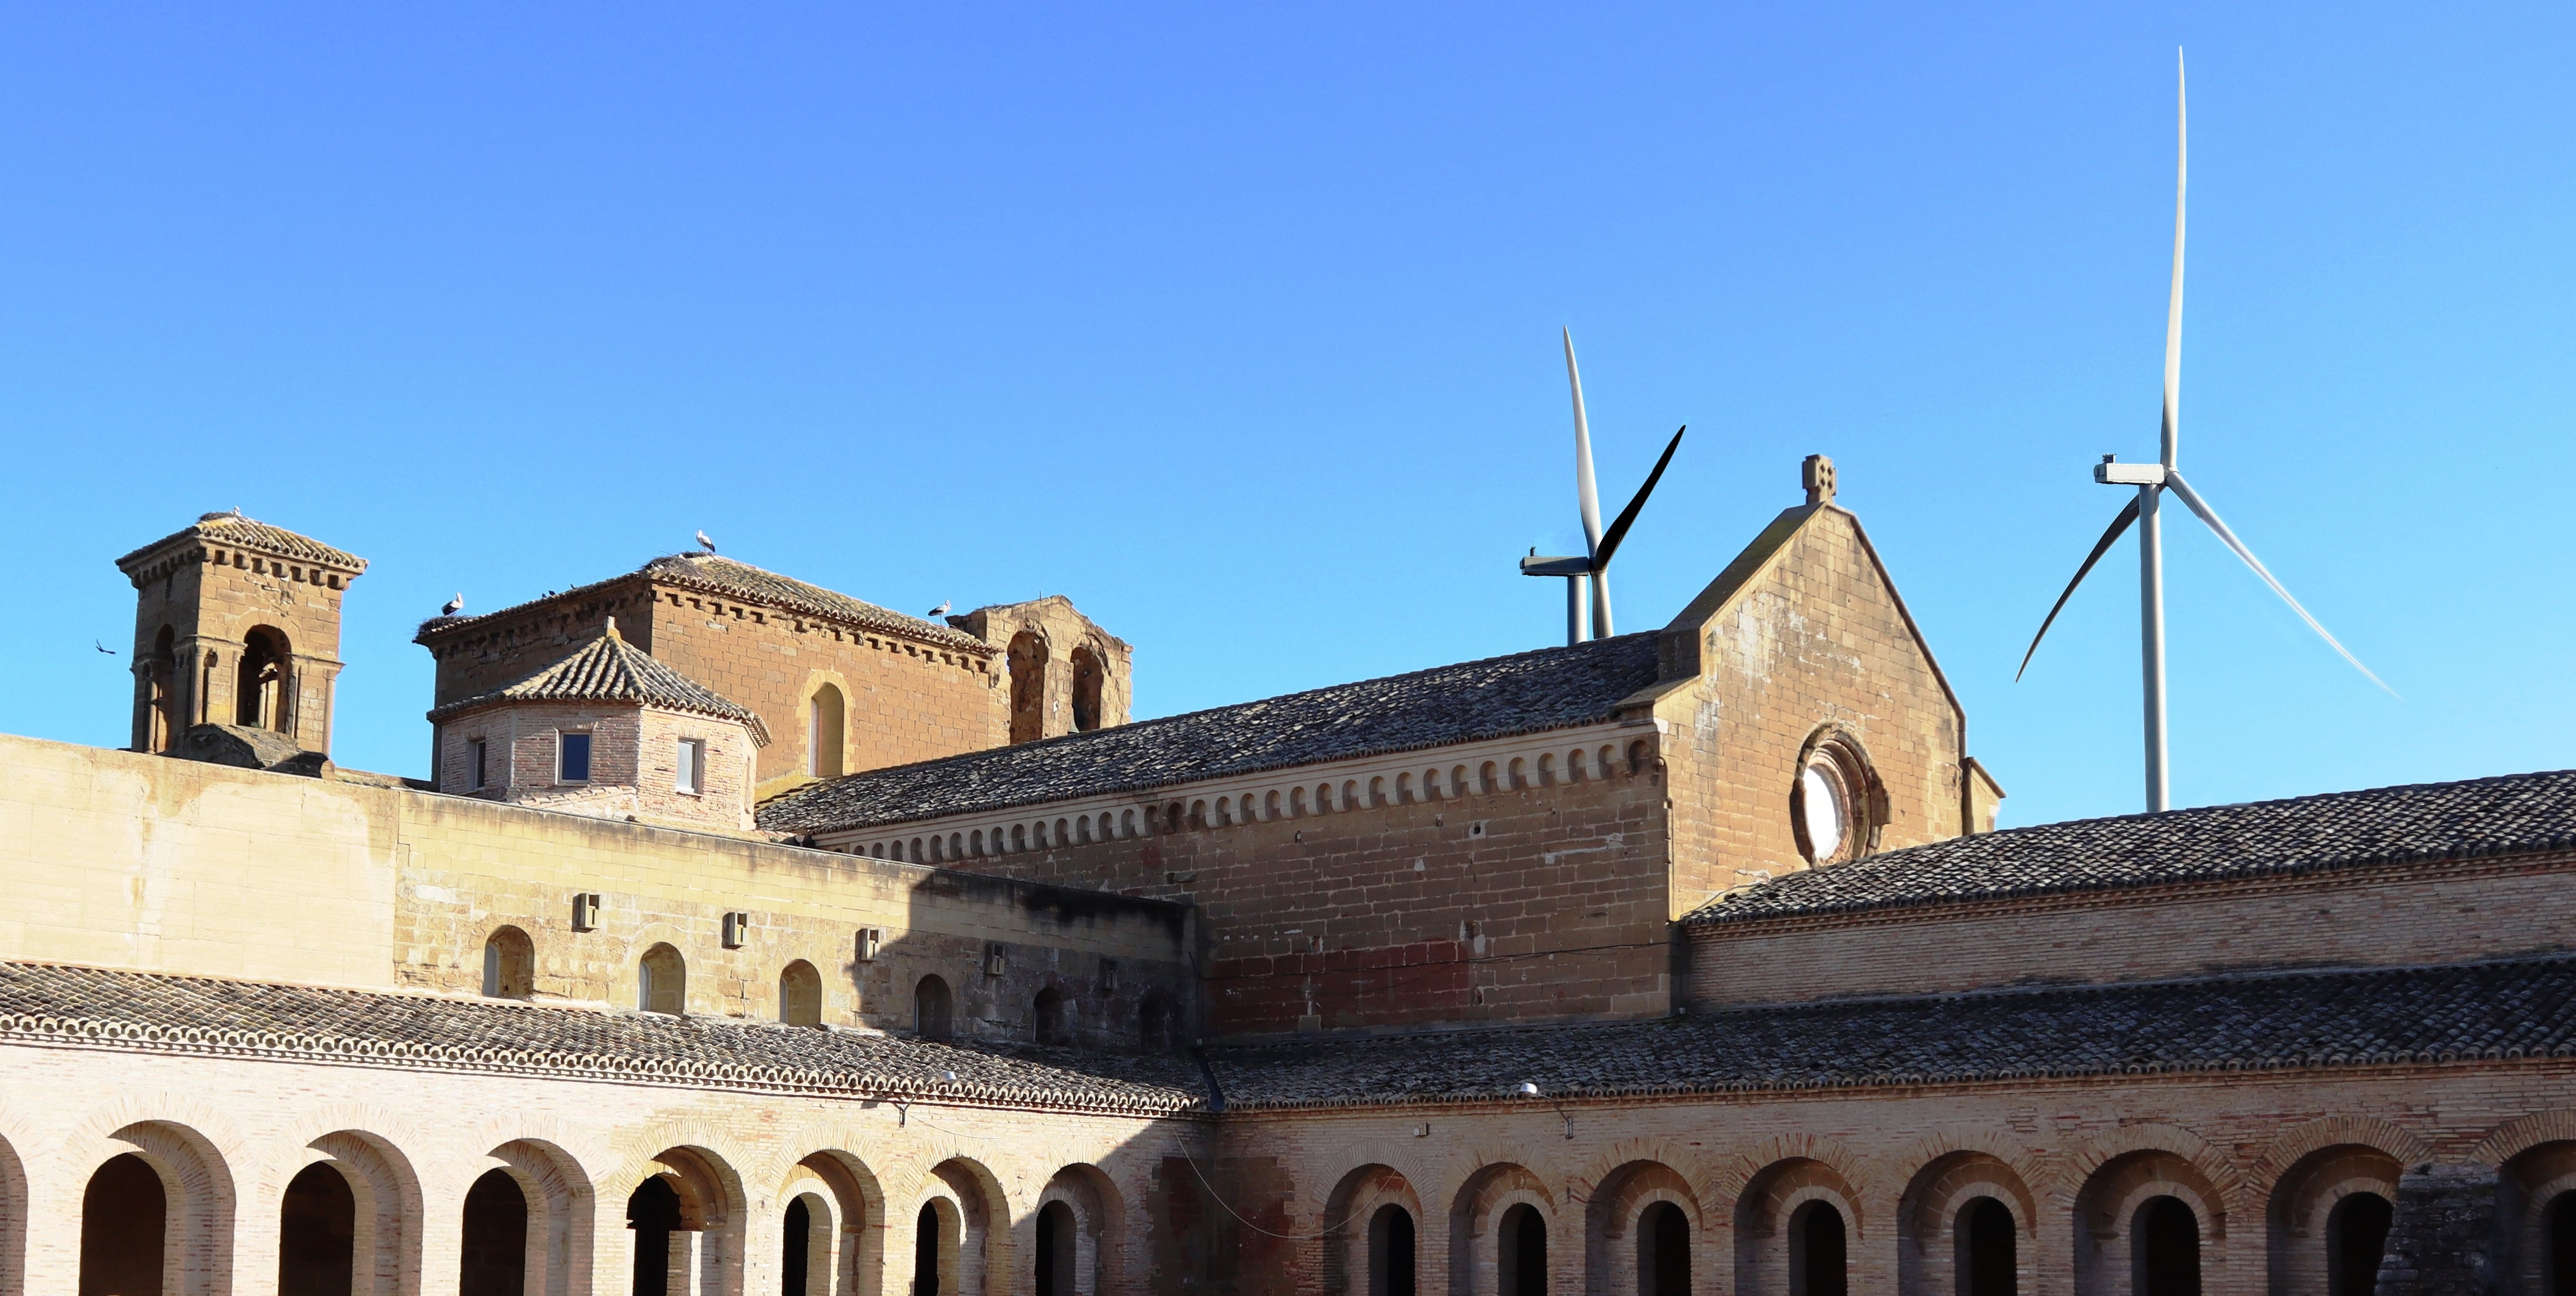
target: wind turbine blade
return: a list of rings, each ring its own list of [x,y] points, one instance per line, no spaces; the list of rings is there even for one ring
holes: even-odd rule
[[[2342,645],[2314,616],[2309,613],[2232,532],[2176,471],[2168,474],[2167,485],[2214,533],[2229,548],[2346,661],[2393,697],[2398,695]]]
[[[1606,570],[1614,554],[1668,465],[1686,429],[1684,424],[1671,440],[1640,489],[1604,534],[1593,562],[1595,569]]]
[[[1571,389],[1576,441],[1578,504],[1581,522],[1585,535],[1588,555],[1597,553],[1602,539],[1594,467],[1584,403],[1575,353],[1568,330],[1564,330],[1564,347]]]
[[[2137,519],[2140,511],[2138,499],[2133,495],[2123,508],[2083,562],[2044,620],[2016,672],[2016,682],[2021,678],[2041,641],[2057,616],[2081,582],[2110,548]]]
[[[2184,268],[2187,165],[2187,109],[2182,51],[2177,50],[2177,155],[2176,224],[2163,383],[2163,409],[2161,435],[2161,463],[2170,470],[2177,464],[2181,336],[2184,293]]]

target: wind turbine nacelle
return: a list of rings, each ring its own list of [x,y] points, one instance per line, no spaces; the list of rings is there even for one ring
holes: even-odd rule
[[[2166,483],[2167,470],[2163,465],[2156,463],[2123,463],[2108,459],[2094,466],[2093,476],[2096,483],[2133,486],[2160,486]]]
[[[1522,574],[1529,576],[1581,576],[1590,574],[1592,567],[1591,559],[1583,556],[1563,557],[1543,557],[1531,556],[1521,559],[1519,564]]]

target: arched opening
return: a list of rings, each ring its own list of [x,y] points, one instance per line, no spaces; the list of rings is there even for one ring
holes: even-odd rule
[[[139,1155],[128,1153],[111,1158],[93,1174],[83,1196],[79,1296],[160,1296],[163,1288],[167,1194],[159,1172]]]
[[[235,721],[237,725],[288,732],[287,703],[291,653],[286,635],[272,627],[262,626],[251,629],[245,637],[245,647],[237,667]]]
[[[1036,1296],[1082,1296],[1077,1276],[1077,1226],[1070,1206],[1060,1200],[1045,1204],[1037,1214],[1034,1265]]]
[[[2576,1296],[2576,1190],[2559,1194],[2551,1201],[2546,1213],[2546,1289],[2550,1296]]]
[[[1158,990],[1147,993],[1139,1007],[1140,1048],[1149,1053],[1170,1053],[1178,1047],[1177,1011],[1170,997]]]
[[[464,1201],[459,1290],[460,1296],[525,1296],[529,1208],[525,1191],[508,1171],[497,1168],[485,1172],[471,1187]]]
[[[489,998],[526,999],[533,994],[534,952],[532,939],[520,928],[504,925],[488,936],[484,952],[483,994]]]
[[[819,778],[838,777],[844,773],[846,702],[840,690],[834,685],[826,684],[819,687],[808,701],[808,773]]]
[[[1840,1211],[1829,1203],[1814,1199],[1798,1207],[1791,1215],[1788,1252],[1789,1296],[1848,1296],[1848,1241],[1845,1221]]]
[[[180,725],[176,707],[176,687],[178,675],[174,628],[165,624],[157,633],[149,659],[145,665],[145,683],[148,711],[145,751],[165,752],[173,748]]]
[[[686,964],[680,953],[669,943],[658,943],[650,948],[639,962],[638,1005],[641,1011],[678,1016],[685,1014],[686,994]]]
[[[1534,1207],[1524,1202],[1510,1206],[1501,1217],[1497,1250],[1499,1296],[1547,1296],[1547,1246],[1546,1221]]]
[[[1639,1296],[1691,1296],[1689,1220],[1680,1207],[1670,1201],[1652,1203],[1642,1214],[1637,1226]]]
[[[952,1037],[952,995],[946,982],[935,974],[922,978],[916,985],[914,1023],[915,1033],[924,1039],[945,1040]]]
[[[1366,1296],[1416,1296],[1416,1228],[1412,1213],[1399,1204],[1390,1203],[1380,1206],[1371,1216],[1368,1228],[1368,1286]]]
[[[783,1296],[807,1296],[813,1218],[804,1196],[800,1195],[788,1205],[784,1215],[781,1266]]]
[[[1032,1013],[1035,1042],[1044,1045],[1068,1045],[1073,1042],[1066,997],[1060,988],[1050,987],[1036,995]]]
[[[2172,1196],[2157,1196],[2140,1205],[2132,1221],[2132,1247],[2135,1296],[2199,1296],[2201,1289],[2199,1224],[2189,1205]]]
[[[1006,659],[1011,678],[1011,718],[1010,741],[1015,744],[1045,738],[1044,709],[1049,651],[1045,640],[1033,631],[1022,631],[1009,642]]]
[[[685,1224],[679,1195],[664,1175],[649,1176],[630,1196],[627,1206],[628,1228],[635,1233],[632,1296],[671,1296],[672,1234],[683,1231]]]
[[[779,1020],[786,1025],[819,1028],[822,1024],[822,981],[818,971],[805,960],[797,960],[788,964],[781,972],[779,982]]]
[[[352,1288],[357,1206],[347,1179],[329,1164],[318,1162],[307,1166],[291,1180],[282,1201],[278,1280],[279,1296],[349,1296]]]
[[[948,1247],[947,1227],[937,1201],[923,1204],[916,1221],[915,1257],[912,1296],[941,1296],[948,1290],[942,1265],[943,1256]]]
[[[1105,670],[1099,654],[1089,645],[1076,647],[1071,655],[1073,723],[1076,731],[1085,732],[1101,727]]]
[[[2388,1199],[2374,1192],[2353,1192],[2340,1199],[2327,1216],[2326,1230],[2329,1296],[2375,1296],[2380,1266],[2393,1220],[2393,1208]]]
[[[2017,1296],[2017,1247],[2016,1224],[2010,1208],[1994,1197],[1978,1197],[1959,1213],[1956,1223],[1957,1287],[1962,1296]]]

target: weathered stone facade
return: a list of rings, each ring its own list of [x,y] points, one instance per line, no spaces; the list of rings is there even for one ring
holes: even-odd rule
[[[1662,631],[1128,724],[1128,650],[1057,599],[983,609],[940,628],[705,556],[420,634],[440,659],[438,791],[292,759],[221,764],[135,752],[0,737],[0,1292],[835,1296],[1790,1294],[2560,1293],[2576,1271],[2576,774],[2535,774],[1988,833],[1999,789],[1965,750],[1965,719],[1866,536],[1825,487],[1783,515]],[[737,703],[728,816],[693,820],[664,755]],[[191,572],[243,572],[206,542],[206,561],[129,563],[155,635]],[[842,775],[812,773],[819,687],[847,688]],[[501,743],[503,788],[472,788],[458,756],[471,737]],[[557,778],[565,731],[594,737],[582,788]]]

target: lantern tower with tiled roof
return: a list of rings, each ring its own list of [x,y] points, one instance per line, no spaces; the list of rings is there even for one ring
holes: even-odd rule
[[[117,560],[139,594],[133,655],[133,750],[170,752],[189,728],[205,723],[280,734],[301,750],[328,755],[343,601],[349,584],[366,570],[366,560],[302,535],[245,517],[238,511],[204,514],[191,525]]]

